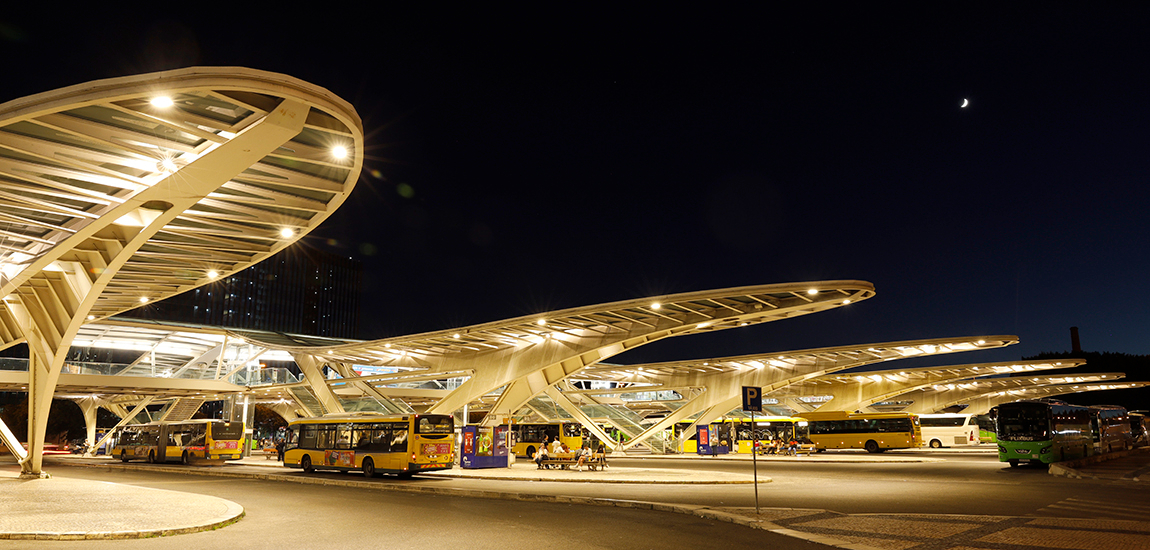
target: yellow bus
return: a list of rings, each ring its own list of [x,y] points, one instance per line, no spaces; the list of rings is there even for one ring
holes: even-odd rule
[[[369,412],[331,414],[321,417],[292,420],[288,425],[284,462],[285,467],[300,468],[309,473],[317,469],[345,471],[360,470],[368,479],[379,473],[390,473],[402,476],[452,468],[454,459],[454,424],[452,415],[391,415]]]
[[[809,439],[814,443],[818,452],[828,449],[864,449],[871,453],[879,453],[890,449],[913,448],[923,445],[919,417],[913,414],[900,412],[884,413],[850,413],[841,411],[801,413],[801,420],[805,420]]]
[[[514,441],[513,451],[517,457],[534,458],[535,454],[545,441],[550,444],[556,437],[571,450],[576,450],[581,448],[583,444],[583,429],[581,424],[577,422],[554,422],[552,423],[517,423],[512,425],[511,433]]]
[[[735,445],[731,447],[731,453],[751,454],[756,439],[762,443],[777,440],[788,441],[793,438],[804,435],[801,431],[796,433],[796,427],[802,419],[793,417],[777,416],[764,416],[755,418],[752,426],[750,418],[729,418],[709,423],[717,427],[715,433],[716,441],[735,440]],[[691,454],[698,453],[698,437],[694,427],[691,433],[679,446],[678,452]],[[683,431],[692,425],[692,421],[682,421],[673,425],[670,433],[671,441],[678,441]]]
[[[146,460],[150,462],[162,462],[177,461],[187,464],[194,460],[242,459],[244,436],[244,426],[242,422],[230,422],[204,419],[175,422],[158,422],[124,426],[120,431],[112,448],[112,456],[126,462],[133,460]]]

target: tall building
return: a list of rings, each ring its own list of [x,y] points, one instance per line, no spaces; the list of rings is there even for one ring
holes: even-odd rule
[[[266,260],[219,281],[128,312],[121,316],[237,328],[344,338],[356,338],[363,269],[359,261],[317,250],[292,247]]]

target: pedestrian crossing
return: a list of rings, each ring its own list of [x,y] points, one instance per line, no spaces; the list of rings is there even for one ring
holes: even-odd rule
[[[1150,521],[1150,503],[1128,502],[1117,502],[1110,500],[1079,498],[1071,497],[1039,509],[1036,515],[1045,516],[1085,518],[1090,519],[1104,518],[1143,521]]]

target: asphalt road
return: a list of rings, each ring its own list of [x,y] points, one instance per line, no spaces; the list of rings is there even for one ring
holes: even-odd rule
[[[712,548],[719,545],[729,548],[769,548],[781,550],[824,550],[828,547],[769,532],[681,514],[636,509],[407,494],[333,486],[323,486],[229,478],[193,476],[161,472],[108,470],[54,465],[53,475],[212,495],[237,502],[246,508],[245,519],[214,531],[150,539],[93,541],[0,541],[0,549],[48,548],[55,549],[185,549],[191,548],[282,549],[292,548],[549,549],[635,549]],[[381,483],[397,481],[384,478]]]
[[[930,458],[943,458],[943,462],[913,463],[873,463],[759,462],[759,473],[773,478],[773,483],[760,486],[760,505],[770,507],[816,508],[852,514],[869,513],[980,514],[1015,516],[1079,517],[1147,520],[1144,510],[1132,511],[1113,503],[1132,503],[1149,504],[1144,486],[1133,483],[1070,479],[1048,475],[1046,467],[1011,467],[998,461],[996,453],[960,453],[932,452]],[[727,486],[722,488],[710,487],[691,495],[689,500],[702,504],[730,506],[754,506],[754,495],[749,487]],[[691,462],[693,468],[727,472],[750,472],[752,464],[744,462],[705,459]],[[636,460],[613,459],[611,463],[623,466],[657,466],[682,468],[682,461],[651,459]],[[647,487],[648,491],[658,492],[660,487]],[[633,495],[626,498],[647,498]]]
[[[680,514],[628,509],[410,494],[352,488],[198,476],[142,470],[123,471],[55,465],[51,469],[55,475],[214,495],[240,503],[248,510],[245,520],[214,532],[138,541],[45,542],[55,548],[135,548],[213,547],[242,540],[241,547],[258,548],[313,547],[347,543],[394,548],[448,544],[471,548],[670,548],[727,546],[790,549],[826,547],[766,532]],[[759,487],[760,506],[774,508],[811,508],[851,514],[883,513],[950,514],[1125,519],[1145,521],[1149,509],[1144,484],[1116,481],[1072,479],[1048,475],[1045,468],[1011,468],[997,461],[995,453],[930,453],[944,461],[903,463],[835,463],[812,460],[758,462],[759,473],[774,480]],[[675,485],[564,483],[416,477],[407,481],[390,477],[371,480],[381,484],[414,484],[469,489],[654,501],[724,507],[754,507],[754,491],[751,485]],[[694,469],[749,474],[753,465],[747,461],[611,458],[613,467]],[[308,475],[296,470],[270,466],[253,469],[294,476]],[[347,480],[350,474],[320,473],[313,477]],[[27,541],[17,544],[0,541],[0,549],[29,547]]]

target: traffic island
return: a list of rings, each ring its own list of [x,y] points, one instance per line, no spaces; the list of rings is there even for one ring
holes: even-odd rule
[[[75,540],[148,538],[213,530],[233,523],[244,517],[244,508],[237,503],[216,497],[111,483],[54,477],[47,479],[22,479],[14,472],[0,472],[0,535],[0,540]]]

